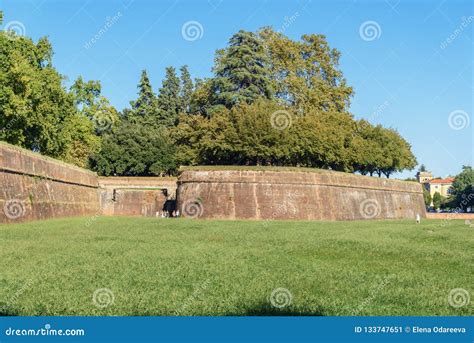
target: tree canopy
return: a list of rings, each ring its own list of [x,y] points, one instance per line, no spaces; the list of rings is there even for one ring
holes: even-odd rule
[[[226,47],[217,50],[211,78],[193,80],[187,66],[168,67],[161,85],[155,94],[146,69],[142,71],[138,85],[137,98],[130,102],[130,107],[119,113],[102,94],[100,82],[78,77],[68,90],[63,86],[64,77],[52,66],[52,46],[46,37],[35,43],[29,38],[12,36],[0,31],[0,139],[85,167],[89,167],[104,175],[161,175],[174,173],[180,164],[197,164],[303,166],[389,177],[396,172],[414,168],[417,163],[409,144],[395,129],[372,124],[365,120],[356,120],[349,111],[350,100],[354,93],[339,68],[340,52],[329,45],[324,35],[305,34],[298,41],[266,27],[256,32],[240,31],[231,37]],[[456,192],[463,194],[460,185]]]
[[[470,166],[463,166],[462,172],[456,176],[452,186],[453,188],[453,201],[450,207],[456,207],[464,211],[469,207],[474,207],[474,169]]]
[[[89,153],[99,150],[100,140],[94,131],[94,123],[76,108],[76,94],[68,92],[62,84],[64,77],[56,71],[52,64],[52,47],[47,38],[40,38],[36,44],[29,37],[15,36],[14,32],[2,32],[0,34],[0,124],[1,128],[0,139],[23,147],[85,167],[88,163]]]
[[[140,176],[161,175],[166,175],[176,170],[176,165],[174,159],[174,147],[166,131],[163,128],[149,127],[140,123],[136,123],[124,121],[110,133],[104,135],[101,150],[91,158],[91,164],[92,168],[102,175]]]

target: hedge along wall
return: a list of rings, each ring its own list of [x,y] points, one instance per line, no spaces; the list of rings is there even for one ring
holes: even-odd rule
[[[354,220],[377,219],[415,219],[418,213],[422,218],[426,216],[421,185],[413,182],[406,182],[330,171],[289,168],[248,168],[244,170],[237,170],[233,167],[226,171],[224,167],[215,169],[209,168],[183,170],[178,180],[177,205],[184,217],[192,217],[230,219],[259,219],[263,220],[280,219],[309,220]]]
[[[1,182],[0,201],[0,222],[4,223],[48,218],[87,215],[93,215],[97,213],[100,207],[99,203],[98,182],[96,174],[78,167],[53,159],[45,157],[27,150],[0,142],[0,178]]]

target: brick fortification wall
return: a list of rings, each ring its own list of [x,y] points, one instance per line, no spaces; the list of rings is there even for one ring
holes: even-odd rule
[[[86,215],[94,215],[99,209],[99,198],[97,176],[92,172],[49,158],[40,155],[36,153],[0,142],[0,180],[1,184],[0,199],[0,223],[71,216]]]
[[[391,219],[415,219],[418,213],[423,219],[426,215],[421,185],[413,182],[407,182],[336,172],[319,170],[310,172],[302,168],[300,171],[273,168],[263,171],[256,168],[244,170],[213,170],[208,168],[184,170],[178,180],[177,205],[183,216],[188,217],[231,219],[257,219],[338,220]]]
[[[473,221],[472,224],[470,221],[468,224],[473,226],[474,228],[474,213],[427,213],[426,215],[428,219],[452,220],[466,220]]]
[[[99,183],[101,187],[101,197],[102,211],[104,215],[128,215],[151,216],[159,216],[164,209],[170,209],[175,206],[174,201],[176,194],[176,178],[170,177],[99,177]]]
[[[336,220],[415,218],[417,214],[425,218],[425,212],[421,184],[375,178],[336,172],[300,169],[294,170],[268,168],[264,170],[229,168],[225,170],[200,169],[183,171],[179,178],[177,191],[175,178],[144,177],[116,177],[98,178],[95,173],[16,147],[0,142],[0,223],[73,216],[122,215],[156,216],[164,209],[172,209],[176,192],[180,213],[186,217],[220,218],[227,219],[279,219]]]
[[[99,177],[93,172],[14,146],[0,142],[0,180],[1,184],[0,199],[0,223],[6,223],[57,217],[106,215],[155,216],[163,210],[164,206],[174,205],[176,190],[176,178],[146,177]]]

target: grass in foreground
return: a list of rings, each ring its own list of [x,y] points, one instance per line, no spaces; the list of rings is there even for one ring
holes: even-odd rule
[[[472,302],[456,309],[448,304],[448,295],[452,289],[463,288],[473,297],[474,248],[473,229],[461,221],[424,221],[419,226],[410,221],[306,222],[203,221],[195,220],[116,217],[106,217],[90,222],[90,218],[61,219],[0,226],[0,314],[5,315],[474,315]],[[279,309],[271,304],[272,299],[276,305],[287,305]]]

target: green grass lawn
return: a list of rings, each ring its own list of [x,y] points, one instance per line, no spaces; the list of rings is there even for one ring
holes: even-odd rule
[[[474,299],[474,230],[460,221],[424,221],[420,226],[411,221],[307,222],[206,221],[196,220],[117,217],[102,217],[90,223],[90,218],[61,219],[0,226],[0,313],[4,315],[350,315],[474,315],[473,301],[457,309],[448,304],[448,295],[452,289],[463,288]],[[280,288],[287,290],[278,295],[271,293]]]

